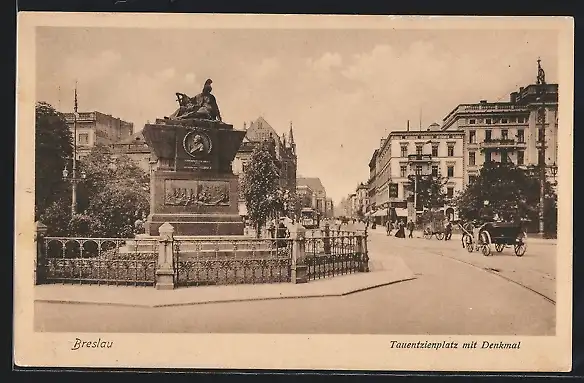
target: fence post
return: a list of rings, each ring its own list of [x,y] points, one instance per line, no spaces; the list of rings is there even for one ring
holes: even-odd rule
[[[365,229],[364,231],[360,231],[355,233],[357,236],[357,251],[359,255],[360,259],[360,272],[370,272],[369,265],[369,261],[367,245],[367,230]]]
[[[44,238],[47,232],[48,228],[40,221],[35,221],[35,229],[34,238],[36,246],[36,253],[34,269],[34,276],[35,286],[44,282],[45,272],[45,243]]]
[[[159,252],[158,263],[156,273],[156,290],[170,290],[174,289],[174,265],[173,248],[174,236],[173,238],[174,228],[167,221],[164,224],[160,226],[159,231],[160,235],[158,240],[159,242]]]
[[[328,222],[326,222],[324,228],[323,245],[325,254],[330,255],[331,253],[330,231],[330,227]]]
[[[299,223],[292,226],[290,230],[290,236],[293,242],[292,249],[291,281],[293,284],[302,283],[306,283],[308,280],[307,266],[305,263],[305,239],[306,229]]]

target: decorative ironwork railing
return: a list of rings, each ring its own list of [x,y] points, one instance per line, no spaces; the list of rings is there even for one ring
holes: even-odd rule
[[[359,233],[347,232],[335,230],[330,230],[329,232],[323,231],[321,235],[311,236],[306,235],[305,257],[304,261],[307,266],[307,272],[308,280],[313,280],[358,272],[363,270],[365,261],[367,261],[361,252],[357,242],[358,240],[365,241],[365,236]]]
[[[158,243],[153,240],[142,240],[111,238],[81,238],[45,237],[37,255],[37,272],[41,274],[39,280],[48,283],[65,283],[121,285],[154,285],[158,254]]]
[[[187,239],[174,241],[174,251],[175,285],[180,286],[250,284],[290,282],[291,278],[292,251],[293,241],[288,238],[264,239],[239,238],[235,239],[209,239]]]

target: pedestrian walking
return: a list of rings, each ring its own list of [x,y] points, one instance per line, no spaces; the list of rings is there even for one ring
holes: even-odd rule
[[[405,238],[405,226],[401,220],[397,225],[397,227],[398,227],[396,232],[395,235],[396,238]]]
[[[388,237],[391,233],[392,225],[392,223],[389,219],[386,223],[386,234]]]
[[[415,226],[412,220],[410,220],[407,225],[407,229],[409,230],[408,238],[413,238],[413,231]]]
[[[446,241],[451,239],[452,235],[452,223],[449,219],[445,227],[445,235],[444,240]]]

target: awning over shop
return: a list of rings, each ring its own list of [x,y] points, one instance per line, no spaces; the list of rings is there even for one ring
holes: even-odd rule
[[[387,210],[382,209],[377,211],[372,215],[376,217],[385,216],[387,215]]]
[[[399,217],[407,217],[408,215],[408,209],[406,208],[395,208],[396,215]]]

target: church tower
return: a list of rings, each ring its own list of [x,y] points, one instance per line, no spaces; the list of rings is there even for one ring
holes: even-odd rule
[[[294,141],[292,120],[291,122],[290,120],[289,136],[288,134],[290,148],[292,149],[292,152],[295,156],[296,152],[296,145]]]

